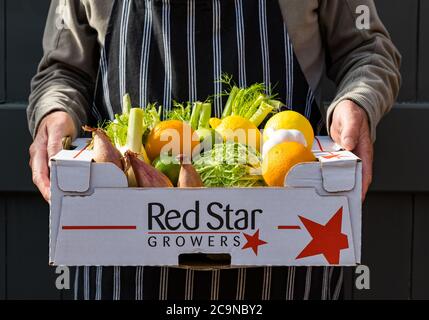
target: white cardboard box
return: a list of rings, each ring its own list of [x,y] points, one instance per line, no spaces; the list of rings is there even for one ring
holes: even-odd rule
[[[211,254],[230,254],[232,266],[298,266],[355,265],[361,262],[361,163],[351,152],[341,151],[328,137],[317,137],[313,150],[319,161],[295,166],[287,176],[284,188],[246,188],[156,189],[128,188],[125,175],[114,164],[92,163],[91,151],[79,152],[87,142],[82,138],[75,142],[76,150],[63,150],[51,160],[51,184],[52,194],[50,218],[50,264],[74,266],[86,265],[147,266],[177,266],[180,254],[204,253]]]

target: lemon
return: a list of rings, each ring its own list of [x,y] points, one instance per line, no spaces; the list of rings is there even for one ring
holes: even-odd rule
[[[310,149],[312,148],[314,140],[314,132],[310,122],[304,116],[297,112],[289,110],[290,111],[284,111],[277,114],[270,118],[266,124],[263,135],[264,141],[267,141],[274,132],[280,129],[286,129],[284,130],[292,129],[300,131],[304,135],[306,142],[307,148]]]
[[[262,164],[262,174],[264,179],[268,186],[275,187],[284,187],[285,178],[292,167],[300,163],[316,161],[312,152],[301,144],[297,142],[284,142],[279,144],[278,144],[270,149],[264,158]]]
[[[229,116],[223,119],[221,123],[216,127],[216,131],[223,137],[224,141],[231,141],[244,144],[252,147],[259,151],[260,149],[262,139],[261,134],[259,130],[253,123],[246,119],[240,116],[232,115],[234,116]]]
[[[221,124],[222,120],[218,118],[214,117],[212,118],[210,118],[209,123],[210,127],[214,129],[215,129]]]

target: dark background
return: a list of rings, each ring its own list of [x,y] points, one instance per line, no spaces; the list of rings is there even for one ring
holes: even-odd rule
[[[362,291],[353,289],[353,270],[348,268],[346,294],[349,299],[429,299],[429,173],[427,133],[429,114],[429,81],[427,76],[429,66],[429,0],[375,0],[380,13],[403,57],[403,84],[397,105],[379,126],[376,153],[374,182],[364,207],[363,218],[363,264],[369,265],[371,272],[371,289]],[[28,162],[27,150],[31,140],[27,127],[25,111],[30,80],[35,71],[42,52],[41,43],[44,24],[49,4],[49,0],[0,0],[0,135],[2,142],[0,165],[0,299],[58,299],[71,297],[69,293],[56,290],[54,269],[48,266],[48,217],[49,209],[32,185]],[[331,96],[328,89],[327,100]]]

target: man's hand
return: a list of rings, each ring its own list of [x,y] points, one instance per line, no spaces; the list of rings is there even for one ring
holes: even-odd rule
[[[363,173],[362,198],[364,200],[369,187],[372,181],[373,146],[371,139],[367,113],[363,109],[353,102],[348,100],[345,100],[338,104],[335,109],[332,118],[330,133],[334,141],[345,149],[353,152],[362,159]]]
[[[67,112],[57,111],[46,116],[41,122],[38,129],[37,134],[29,150],[30,156],[30,166],[32,170],[32,176],[34,184],[36,185],[42,194],[46,201],[50,202],[50,194],[49,163],[49,159],[56,154],[62,149],[62,138],[66,136],[74,136],[76,130],[72,118]]]

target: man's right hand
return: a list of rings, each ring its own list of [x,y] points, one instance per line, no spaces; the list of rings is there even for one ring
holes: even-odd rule
[[[30,165],[32,172],[32,178],[34,183],[39,189],[46,201],[50,202],[50,188],[49,159],[56,154],[62,149],[62,138],[68,136],[74,137],[76,133],[76,129],[71,117],[68,113],[61,111],[56,111],[45,116],[41,122],[34,140],[29,150],[30,156]]]

